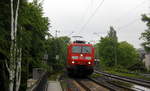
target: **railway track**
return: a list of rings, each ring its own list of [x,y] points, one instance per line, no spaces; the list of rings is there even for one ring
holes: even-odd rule
[[[86,91],[110,91],[111,90],[105,87],[103,87],[103,86],[98,84],[92,80],[88,78],[86,79],[75,79],[76,82]],[[115,90],[112,90],[111,91],[113,91]]]
[[[105,79],[104,75],[103,77],[99,77],[99,79],[95,78],[88,77],[84,78],[76,78],[78,77],[72,78],[71,76],[71,78],[66,75],[62,80],[61,78],[61,82],[66,83],[66,87],[62,87],[63,89],[63,91],[137,91],[135,90],[134,90],[128,87],[124,86],[123,86],[109,82],[109,79]]]
[[[75,81],[83,88],[84,88],[85,91],[136,91],[132,89],[125,86],[124,87],[116,84],[110,83],[107,82],[107,81],[103,79],[99,80],[101,79],[98,80],[94,78],[88,78],[84,79],[76,79]]]
[[[91,91],[89,87],[87,86],[82,82],[78,80],[74,80],[86,91]]]
[[[102,78],[97,79],[95,78],[88,78],[90,79],[98,84],[107,88],[111,91],[136,91],[126,86],[121,86],[123,85],[116,84],[107,80],[108,79]]]
[[[130,86],[122,84],[120,84],[117,83],[118,81],[125,82],[123,81],[125,80],[121,81],[120,79],[118,80],[119,79],[116,80],[116,78],[113,78],[114,76],[113,77],[108,76],[108,74],[110,75],[111,74],[107,73],[109,74],[105,73],[104,71],[105,75],[104,74],[102,74],[103,72],[101,74],[104,75],[105,76],[102,76],[94,78],[89,77],[87,78],[73,78],[67,77],[68,80],[66,81],[68,85],[67,84],[67,88],[70,89],[65,91],[150,91],[150,90],[145,90],[138,88],[135,87],[134,89],[131,84],[131,86]],[[99,73],[99,74],[101,73],[97,72]],[[117,82],[113,82],[115,81]],[[107,74],[107,76],[106,75]],[[111,75],[112,76],[112,74]]]
[[[122,76],[112,74],[104,72],[98,71],[93,71],[96,73],[101,74],[108,77],[120,80],[127,82],[136,84],[142,86],[150,88],[150,81],[148,81],[140,79],[133,78]]]

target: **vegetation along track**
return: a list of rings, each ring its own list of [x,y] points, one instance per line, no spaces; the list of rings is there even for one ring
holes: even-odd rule
[[[132,83],[140,85],[146,87],[150,87],[150,81],[148,81],[140,79],[133,78],[122,76],[112,74],[100,71],[94,71],[95,73],[102,74],[102,75],[116,79],[121,80]]]

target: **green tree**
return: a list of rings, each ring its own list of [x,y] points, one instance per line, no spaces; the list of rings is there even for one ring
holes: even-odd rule
[[[144,41],[142,44],[142,45],[148,53],[149,51],[150,53],[150,17],[148,17],[148,16],[144,14],[143,16],[142,14],[142,21],[145,22],[146,22],[146,24],[148,28],[149,29],[144,30],[146,31],[142,33],[141,36],[141,37]]]
[[[149,54],[150,52],[150,17],[149,16],[144,14],[143,16],[142,14],[142,20],[144,23],[145,21],[148,28],[145,30],[146,31],[141,34],[141,39],[145,40],[144,41],[142,44],[142,45],[147,53]],[[150,68],[148,64],[146,68],[149,70]],[[146,66],[146,65],[145,64],[145,66]]]
[[[108,67],[111,67],[115,65],[115,61],[114,56],[115,56],[114,51],[114,46],[112,45],[115,45],[114,42],[115,44],[114,40],[110,39],[112,38],[104,37],[106,38],[101,38],[99,45],[99,49],[98,47],[99,51],[99,56],[102,64]]]
[[[118,53],[117,58],[118,56],[118,60],[117,64],[127,69],[128,68],[137,63],[138,61],[139,63],[139,55],[136,49],[130,44],[125,41],[124,42],[120,42],[118,46],[118,50],[117,55]]]
[[[0,77],[0,88],[1,86],[0,90],[3,91],[8,91],[8,86],[9,82],[8,78],[8,74],[5,64],[5,60],[8,59],[9,59],[9,55],[7,54],[9,54],[10,40],[10,0],[4,0],[0,2],[0,14],[1,12],[0,17],[0,74],[1,72]]]
[[[22,67],[23,65],[22,74],[22,79],[21,91],[25,91],[26,90],[27,82],[26,84],[27,79],[32,77],[32,69],[34,68],[41,67],[45,67],[45,66],[42,61],[45,53],[46,53],[46,49],[45,45],[46,41],[45,36],[49,34],[48,33],[49,22],[47,17],[43,17],[43,10],[41,4],[38,4],[38,2],[32,2],[34,3],[25,2],[27,3],[23,3],[20,13],[19,23],[20,25],[21,32],[19,33],[22,38],[23,41],[20,41],[23,49],[23,56],[22,61],[23,59]]]
[[[95,51],[95,58],[99,58],[99,43],[97,43],[94,45]]]
[[[114,50],[114,54],[113,52],[114,56],[115,65],[117,65],[117,55],[118,41],[117,34],[115,29],[111,26],[110,27],[110,31],[108,32],[108,36],[111,40],[112,38],[113,44],[114,45],[112,45]]]
[[[117,35],[115,29],[111,26],[107,36],[105,38],[101,38],[99,45],[99,53],[101,60],[104,60],[101,62],[104,62],[104,64],[111,67],[112,66],[116,65],[117,63],[117,47],[118,43],[117,45],[118,40]]]
[[[37,2],[30,3],[25,0],[20,0],[20,4],[18,24],[17,29],[18,27],[17,38],[18,46],[22,48],[22,70],[21,82],[21,86],[20,91],[26,91],[27,83],[27,79],[32,75],[31,73],[33,68],[36,67],[43,67],[43,62],[42,64],[43,57],[46,52],[46,46],[45,48],[46,41],[45,36],[49,34],[48,32],[49,22],[47,17],[43,17],[43,12],[41,4]],[[10,9],[10,0],[4,0],[0,2],[0,26],[0,68],[0,72],[3,74],[0,74],[0,90],[3,91],[8,91],[8,82],[9,84],[8,77],[8,72],[6,69],[5,61],[6,59],[9,60],[10,48],[10,22],[11,18]],[[16,4],[15,2],[18,0],[14,0],[14,6]],[[22,37],[22,41],[18,40]]]
[[[118,39],[116,33],[116,32],[113,27],[110,27],[110,31],[109,31],[107,36],[103,38],[102,37],[99,43],[98,42],[99,55],[101,64],[107,67],[120,67],[120,66],[126,69],[134,64],[138,62],[139,57],[138,53],[134,47],[130,44],[126,42],[120,42],[119,44]]]
[[[111,25],[110,27],[110,31],[109,31],[107,36],[117,42],[118,40],[116,31]]]
[[[70,41],[70,38],[65,36],[64,37],[52,38],[48,38],[47,43],[46,41],[47,45],[46,43],[47,47],[45,48],[47,48],[47,52],[49,56],[48,61],[48,62],[50,66],[50,68],[51,66],[53,70],[58,70],[62,69],[65,65],[67,54],[67,46]],[[56,55],[60,57],[59,58],[57,61],[56,56]]]

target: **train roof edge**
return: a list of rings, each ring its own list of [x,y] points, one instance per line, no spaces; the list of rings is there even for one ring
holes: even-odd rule
[[[89,44],[91,43],[86,41],[80,40],[77,40],[73,41],[73,43],[82,44]]]

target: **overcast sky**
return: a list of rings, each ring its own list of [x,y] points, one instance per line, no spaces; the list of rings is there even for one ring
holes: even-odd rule
[[[79,35],[83,36],[85,40],[89,41],[93,41],[97,42],[102,36],[106,36],[110,26],[114,26],[114,27],[117,32],[118,40],[121,41],[126,41],[133,45],[135,46],[133,47],[139,48],[141,43],[142,43],[142,40],[139,40],[140,34],[147,28],[145,24],[141,20],[141,14],[147,13],[150,12],[150,0],[104,0],[104,1],[102,5],[99,7],[99,5],[103,0],[44,0],[43,5],[44,13],[45,16],[49,17],[51,24],[52,28],[49,29],[52,34],[55,35],[55,34],[54,30],[58,30],[61,32],[57,35],[59,36],[63,36],[71,34],[70,37],[75,35]],[[86,25],[86,26],[83,25],[87,24]]]

